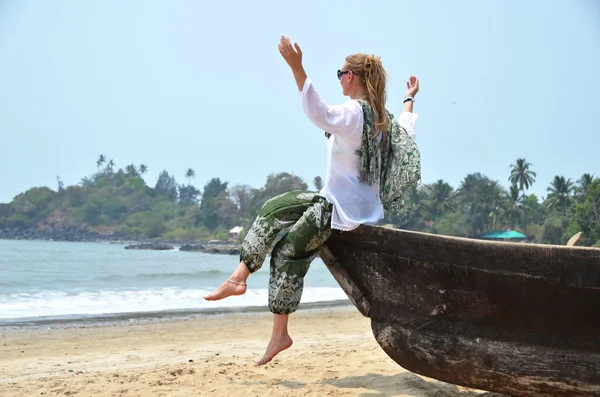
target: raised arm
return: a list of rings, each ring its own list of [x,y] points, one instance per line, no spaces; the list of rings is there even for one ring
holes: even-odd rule
[[[318,127],[324,131],[334,135],[351,136],[358,130],[363,120],[363,114],[362,109],[359,103],[352,100],[347,102],[342,105],[328,105],[316,90],[313,85],[311,79],[307,78],[301,92],[301,96],[302,108],[309,119]]]
[[[417,139],[414,130],[414,124],[419,116],[413,112],[414,99],[419,90],[419,80],[415,76],[411,76],[407,82],[407,92],[404,97],[403,109],[398,120],[399,124],[406,130],[413,140]]]
[[[307,76],[302,64],[302,52],[298,44],[294,42],[294,47],[292,47],[291,43],[288,37],[281,36],[280,42],[278,46],[280,53],[285,60],[288,64],[291,69],[295,79],[298,89],[298,91],[302,91],[303,87],[304,87]]]
[[[411,76],[407,82],[407,91],[404,97],[403,110],[401,111],[412,113],[413,111],[413,106],[415,97],[419,90],[419,80],[415,76]]]
[[[311,121],[319,128],[331,134],[335,134],[348,136],[353,134],[357,129],[363,118],[362,109],[359,103],[355,101],[348,101],[342,105],[332,106],[327,104],[315,89],[311,81],[307,76],[302,64],[302,51],[296,42],[293,47],[288,37],[282,36],[278,47],[281,54],[290,67],[292,71],[297,87],[300,92],[303,110]]]

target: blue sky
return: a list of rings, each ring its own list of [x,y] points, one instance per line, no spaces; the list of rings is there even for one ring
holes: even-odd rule
[[[150,168],[145,180],[153,186],[160,171],[167,168],[183,184],[185,170],[190,167],[198,173],[194,182],[200,189],[211,177],[260,187],[270,172],[294,172],[312,185],[313,176],[325,174],[325,137],[304,117],[291,73],[276,48],[280,35],[288,35],[303,48],[305,68],[317,88],[330,104],[345,101],[335,74],[347,53],[362,52],[379,54],[390,76],[388,110],[399,112],[408,76],[415,73],[422,83],[414,110],[421,116],[416,124],[425,184],[442,178],[456,187],[467,173],[479,171],[507,185],[510,163],[525,156],[539,176],[531,192],[544,195],[546,187],[557,173],[577,180],[585,171],[600,176],[600,106],[600,0],[526,1],[307,1],[287,3],[272,1],[241,2],[157,1],[60,1],[0,0],[0,202],[5,202],[32,186],[56,187],[57,174],[69,185],[94,172],[97,155],[104,154],[119,167],[143,163]]]

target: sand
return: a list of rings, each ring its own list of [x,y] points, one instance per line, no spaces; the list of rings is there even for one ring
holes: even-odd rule
[[[0,396],[245,396],[481,396],[478,392],[420,377],[401,368],[380,349],[371,333],[369,319],[361,316],[353,306],[329,309],[301,310],[290,317],[290,332],[295,344],[266,366],[258,367],[253,363],[262,356],[270,335],[272,317],[269,313],[232,315],[144,324],[109,325],[87,328],[29,329],[0,332]]]

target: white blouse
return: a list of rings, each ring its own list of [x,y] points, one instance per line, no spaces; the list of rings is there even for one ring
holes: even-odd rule
[[[300,94],[303,109],[307,116],[316,126],[332,135],[327,141],[327,171],[324,185],[320,193],[333,205],[333,212],[331,224],[332,229],[347,231],[352,230],[362,224],[374,224],[385,216],[379,193],[379,184],[374,183],[370,185],[359,181],[359,171],[360,165],[358,152],[361,148],[363,125],[363,112],[359,103],[354,100],[350,100],[341,105],[328,106],[312,85],[311,78],[307,78]],[[399,123],[410,135],[412,139],[416,139],[413,127],[418,115],[408,112],[402,112],[397,119]]]

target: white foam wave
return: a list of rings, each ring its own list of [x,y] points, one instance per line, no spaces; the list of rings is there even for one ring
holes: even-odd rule
[[[52,316],[80,316],[128,313],[136,313],[173,310],[267,306],[268,294],[268,289],[249,289],[245,295],[231,297],[221,301],[209,302],[202,298],[211,291],[199,289],[186,289],[164,288],[158,289],[113,291],[107,290],[92,292],[83,292],[45,291],[34,293],[28,293],[0,295],[0,319],[9,319],[30,318]],[[348,298],[340,288],[322,287],[306,287],[302,297],[302,303],[330,301]]]

